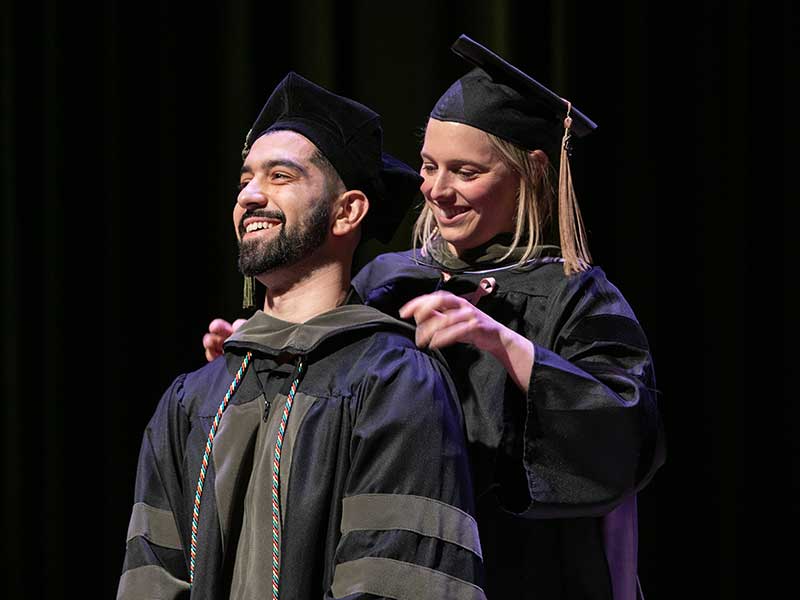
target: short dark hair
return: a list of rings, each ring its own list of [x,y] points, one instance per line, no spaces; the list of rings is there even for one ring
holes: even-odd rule
[[[338,173],[331,163],[319,149],[316,147],[310,159],[310,161],[321,169],[326,180],[326,187],[330,193],[344,191],[347,189],[343,181]]]

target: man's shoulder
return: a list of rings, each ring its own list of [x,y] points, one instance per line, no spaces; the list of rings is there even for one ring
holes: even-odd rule
[[[206,388],[214,382],[220,379],[228,378],[231,363],[241,362],[244,357],[240,357],[231,354],[227,354],[209,362],[193,371],[187,372],[182,375],[184,382],[184,390],[193,390]]]
[[[372,322],[368,329],[352,331],[350,335],[342,334],[330,340],[328,344],[319,348],[321,354],[320,358],[329,362],[339,374],[350,380],[374,377],[388,381],[396,377],[416,377],[421,379],[446,370],[446,362],[439,351],[418,348],[415,342],[415,330],[410,324],[381,314],[381,319]]]
[[[368,366],[373,372],[392,373],[394,377],[405,377],[421,381],[432,377],[437,378],[444,376],[449,376],[449,367],[444,357],[440,351],[427,348],[421,348],[416,345],[414,329],[410,326],[406,329],[387,328],[374,330],[365,341],[364,352],[365,361],[364,366]]]
[[[364,318],[363,322],[351,324],[338,330],[334,336],[330,336],[319,349],[324,354],[338,353],[353,356],[358,355],[362,361],[379,361],[387,355],[392,353],[421,352],[415,345],[415,331],[412,325],[382,312],[372,307],[360,304],[355,310]]]
[[[245,357],[227,353],[193,371],[183,373],[177,376],[164,395],[169,401],[178,405],[187,413],[215,411],[217,406],[236,378],[237,372],[241,368]],[[205,409],[206,404],[212,408]]]

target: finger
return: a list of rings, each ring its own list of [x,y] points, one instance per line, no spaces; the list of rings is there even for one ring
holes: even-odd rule
[[[466,301],[448,292],[441,291],[415,298],[405,305],[400,310],[400,314],[402,318],[408,318],[413,316],[417,323],[425,321],[433,314],[437,312],[443,312],[455,308],[462,307]]]
[[[419,296],[413,299],[402,306],[399,311],[403,318],[408,318],[421,307],[439,303],[447,302],[451,298],[457,298],[450,293],[443,291],[439,291]]]
[[[203,337],[203,345],[205,352],[206,359],[210,362],[222,354],[222,346],[223,338],[214,334],[206,333]]]
[[[203,344],[204,348],[213,350],[213,351],[221,353],[222,351],[222,346],[225,338],[216,334],[206,333],[203,338]]]
[[[480,311],[470,304],[465,303],[457,308],[451,309],[444,312],[436,312],[417,325],[417,329],[423,329],[422,334],[428,341],[437,331],[442,330],[462,322],[468,322],[472,328],[478,328],[480,320]]]
[[[216,334],[210,333],[206,333],[203,337],[203,347],[211,349],[217,348],[221,345],[222,337]]]
[[[452,325],[457,322],[468,320],[474,321],[474,309],[468,305],[463,307],[444,312],[434,311],[427,315],[422,316],[417,323],[415,335],[415,341],[419,347],[426,347],[436,332]]]
[[[234,332],[238,330],[240,326],[246,322],[248,320],[244,319],[240,318],[240,319],[235,320],[232,325],[232,329]]]
[[[213,320],[209,325],[209,332],[218,335],[223,336],[223,338],[227,337],[232,334],[234,330],[231,324],[223,319],[218,318]]]
[[[455,326],[464,323],[466,327],[462,337],[464,338],[455,341],[468,341],[472,333],[479,325],[479,320],[476,316],[476,309],[469,304],[460,308],[448,311],[440,314],[427,320],[422,324],[417,326],[416,340],[421,348],[431,344],[443,331],[449,330]]]
[[[437,329],[436,324],[432,319],[427,322],[417,326],[415,333],[415,343],[420,348],[426,348]]]
[[[470,342],[474,327],[474,323],[470,321],[462,321],[448,327],[437,330],[431,338],[428,344],[429,347],[434,349],[443,348],[458,343],[466,343]]]
[[[399,309],[398,313],[402,319],[407,319],[411,317],[417,308],[424,300],[427,296],[420,296],[406,303]]]

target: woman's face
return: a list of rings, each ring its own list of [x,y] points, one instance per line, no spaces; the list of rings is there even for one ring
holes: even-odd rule
[[[436,220],[440,234],[456,255],[487,242],[497,234],[512,231],[517,208],[517,195],[520,179],[500,158],[484,132],[469,125],[429,119],[421,155],[422,160],[421,173],[423,180],[421,190]]]

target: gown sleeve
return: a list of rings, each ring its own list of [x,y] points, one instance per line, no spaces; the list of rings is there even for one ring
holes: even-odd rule
[[[342,505],[341,538],[334,557],[333,580],[326,598],[369,598],[422,599],[427,598],[484,599],[482,555],[475,517],[470,473],[461,412],[450,381],[438,361],[414,348],[409,340],[409,346],[384,349],[358,386],[357,403],[350,445],[350,462]]]
[[[647,340],[630,306],[598,267],[568,278],[550,300],[545,321],[548,325],[539,338],[534,340],[535,358],[525,403],[522,451],[528,497],[522,501],[522,515],[537,518],[600,515],[606,513],[646,484],[664,460],[663,432],[656,401],[654,370]]]
[[[179,376],[164,394],[143,435],[137,469],[134,499],[126,541],[126,551],[117,593],[117,599],[132,599],[150,598],[173,599],[189,597],[189,575],[184,551],[186,532],[179,529],[178,523],[187,521],[181,513],[182,481],[180,469],[183,462],[184,442],[190,425],[180,402],[183,389],[184,376]]]

